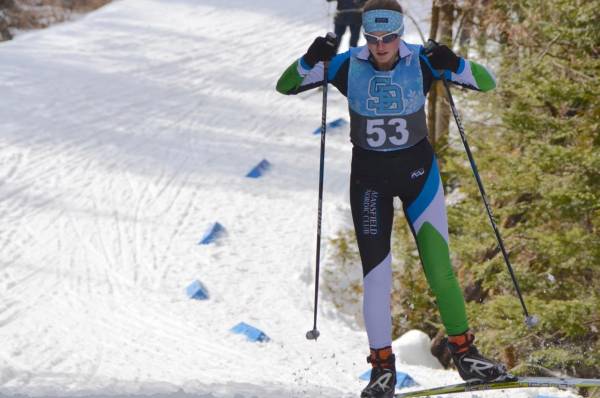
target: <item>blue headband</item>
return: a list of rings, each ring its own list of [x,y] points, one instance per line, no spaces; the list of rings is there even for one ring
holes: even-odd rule
[[[384,9],[377,9],[365,12],[362,17],[364,30],[368,33],[375,32],[391,32],[399,30],[399,34],[403,36],[404,30],[403,16],[401,12]]]

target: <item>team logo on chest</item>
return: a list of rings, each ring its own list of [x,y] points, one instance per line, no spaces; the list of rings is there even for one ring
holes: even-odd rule
[[[367,100],[367,109],[374,111],[377,115],[395,114],[402,113],[405,107],[404,103],[402,87],[392,82],[392,77],[376,76],[369,81],[369,97]]]

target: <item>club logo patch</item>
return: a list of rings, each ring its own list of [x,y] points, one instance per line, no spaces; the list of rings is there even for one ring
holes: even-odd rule
[[[393,83],[391,77],[379,76],[374,76],[369,83],[369,97],[367,100],[367,109],[374,111],[378,115],[394,114],[403,113],[405,108],[402,88],[400,85]]]

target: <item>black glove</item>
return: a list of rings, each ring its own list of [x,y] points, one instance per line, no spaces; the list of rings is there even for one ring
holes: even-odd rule
[[[321,61],[328,61],[332,59],[336,54],[337,48],[337,38],[334,34],[330,33],[325,37],[317,37],[313,42],[303,57],[304,61],[311,67],[312,67],[317,63]]]
[[[445,45],[438,45],[437,44],[432,46],[427,50],[427,55],[429,59],[431,65],[434,69],[443,70],[449,70],[452,72],[456,73],[460,65],[460,58],[449,48]]]

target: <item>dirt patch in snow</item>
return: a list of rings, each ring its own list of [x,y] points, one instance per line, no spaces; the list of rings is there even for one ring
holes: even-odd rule
[[[110,2],[112,0],[0,0],[0,41],[9,40],[13,37],[15,31],[22,30],[41,29],[49,26],[53,24],[68,20],[74,17],[94,10]]]

